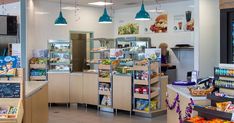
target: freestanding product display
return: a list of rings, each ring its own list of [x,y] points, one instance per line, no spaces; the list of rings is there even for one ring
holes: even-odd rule
[[[99,73],[98,71],[99,76],[98,79],[98,83],[99,89],[98,87],[99,93],[98,98],[99,96],[99,100],[98,103],[99,101],[98,107],[101,108],[113,108],[113,72],[112,74],[113,66],[111,64],[109,65],[100,64],[98,69]]]
[[[161,108],[161,96],[160,91],[161,93],[160,72],[160,62],[156,61],[144,60],[145,61],[136,62],[134,66],[133,67],[134,74],[133,75],[133,111],[136,112],[150,114],[152,114]]]
[[[29,64],[30,70],[30,81],[46,81],[47,79],[47,70],[48,72],[47,58],[32,58],[30,61],[30,66]],[[38,59],[37,61],[35,60],[36,62],[32,62],[34,61],[34,59]]]
[[[16,76],[14,77],[7,77],[7,76],[3,78],[1,76],[0,81],[0,107],[0,123],[22,123],[23,116],[24,112],[23,106],[24,88],[23,84],[24,78],[23,69],[17,69]]]

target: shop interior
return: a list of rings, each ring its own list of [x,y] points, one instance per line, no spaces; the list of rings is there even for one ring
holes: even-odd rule
[[[234,1],[224,0],[28,0],[24,1],[18,0],[0,0],[0,123],[91,123],[130,123],[154,123],[233,123],[234,105],[234,90],[233,40]]]

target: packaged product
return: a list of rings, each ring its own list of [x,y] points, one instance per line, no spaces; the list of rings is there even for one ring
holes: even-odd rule
[[[224,111],[233,103],[230,101],[226,102],[224,102],[216,103],[217,109],[219,111]]]

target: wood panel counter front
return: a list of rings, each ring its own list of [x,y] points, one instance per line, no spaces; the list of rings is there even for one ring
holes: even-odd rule
[[[182,119],[185,115],[186,107],[189,105],[187,104],[191,102],[190,99],[194,99],[193,100],[196,105],[206,105],[210,104],[210,101],[205,97],[195,97],[191,96],[189,90],[188,91],[187,87],[180,86],[168,85],[167,87],[169,104],[171,106],[174,101],[174,100],[178,93],[179,94],[180,106],[180,107],[182,115]],[[172,110],[167,109],[167,123],[179,123],[179,116],[177,112],[176,114],[176,108]],[[197,114],[197,112],[195,111],[193,111],[192,116],[196,116]]]
[[[23,123],[47,123],[48,121],[48,82],[44,81],[29,81],[31,82],[26,82],[26,87],[25,85],[26,93],[25,98],[26,96],[25,103],[25,111]]]

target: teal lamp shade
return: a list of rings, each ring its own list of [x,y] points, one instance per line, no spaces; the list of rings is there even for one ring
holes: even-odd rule
[[[59,17],[55,20],[55,25],[62,26],[67,25],[67,21],[66,20],[63,16],[62,12],[60,11]]]
[[[143,3],[142,2],[141,9],[137,14],[136,13],[135,20],[150,20],[150,16],[148,12],[146,11]]]
[[[99,18],[99,23],[112,23],[112,18],[108,15],[107,10],[105,7],[103,15]]]

